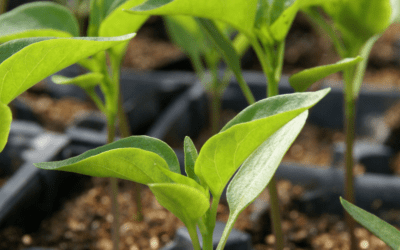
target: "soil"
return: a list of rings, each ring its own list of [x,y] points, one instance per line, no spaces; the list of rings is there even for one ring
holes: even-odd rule
[[[92,178],[86,190],[80,195],[66,202],[62,209],[42,222],[38,230],[34,232],[25,232],[18,228],[11,227],[0,231],[0,249],[21,249],[31,246],[46,246],[61,249],[111,249],[110,227],[113,219],[110,210],[108,179]],[[344,221],[339,216],[323,215],[319,217],[311,217],[298,211],[294,201],[300,197],[304,191],[301,186],[293,186],[289,181],[278,181],[278,190],[282,207],[282,224],[286,240],[286,249],[348,249],[349,238]],[[137,250],[142,249],[158,249],[173,239],[175,230],[183,224],[171,214],[161,207],[147,188],[143,186],[142,195],[144,222],[136,222],[132,215],[135,214],[135,203],[133,199],[133,184],[126,181],[120,181],[120,192],[117,198],[120,204],[121,236],[121,249]],[[287,40],[284,73],[289,74],[314,66],[334,62],[338,59],[331,50],[331,45],[325,37],[320,37],[301,14],[292,29]],[[143,70],[158,68],[182,58],[183,54],[166,39],[165,32],[152,31],[151,27],[160,22],[160,18],[152,18],[131,42],[124,64],[126,66]],[[283,161],[294,161],[312,165],[329,167],[331,160],[330,143],[343,140],[343,132],[314,127],[308,123],[285,156]],[[393,25],[379,40],[373,50],[365,80],[385,89],[398,89],[400,85],[400,71],[397,66],[399,62],[395,55],[400,25]],[[20,98],[33,107],[34,111],[44,123],[46,128],[62,132],[73,119],[75,115],[83,110],[94,110],[94,105],[89,102],[81,102],[71,99],[54,100],[47,96],[38,96],[27,93]],[[273,249],[274,237],[270,231],[261,233],[254,228],[254,223],[248,218],[254,206],[250,206],[241,215],[235,227],[252,234],[253,245],[256,250]],[[385,244],[362,227],[357,227],[355,232],[361,249],[386,249]],[[218,220],[227,221],[228,208],[221,203],[218,209]],[[245,68],[260,69],[256,61]],[[393,162],[400,170],[400,154]],[[264,191],[259,198],[268,201],[268,194]],[[331,80],[339,80],[341,75],[337,74],[330,77]],[[393,127],[400,125],[394,118]],[[229,114],[223,119],[229,119],[233,114]],[[208,135],[203,135],[199,140],[203,140]]]

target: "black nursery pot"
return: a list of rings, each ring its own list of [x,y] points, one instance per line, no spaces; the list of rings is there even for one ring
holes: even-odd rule
[[[370,140],[356,141],[354,155],[355,159],[366,167],[366,173],[355,178],[356,205],[380,216],[390,209],[400,209],[400,178],[393,176],[388,163],[397,150],[383,143],[387,138],[381,136],[382,124],[381,120],[385,111],[395,104],[400,100],[400,94],[392,92],[373,91],[361,90],[357,108],[356,129],[358,135]],[[275,174],[278,179],[287,179],[293,183],[305,186],[307,191],[301,199],[297,201],[299,210],[311,215],[318,215],[324,213],[343,215],[343,209],[339,201],[339,196],[343,196],[343,171],[339,166],[343,160],[344,146],[336,143],[332,149],[334,155],[331,169],[323,169],[316,166],[304,166],[296,164],[282,163]],[[188,135],[195,139],[208,124],[208,106],[207,96],[201,84],[197,83],[170,106],[155,124],[149,134],[156,137],[182,143],[184,137]],[[323,127],[338,129],[343,129],[343,93],[341,88],[332,88],[331,92],[310,110],[308,122]],[[225,91],[222,100],[222,109],[230,109],[238,112],[246,107],[247,103],[237,83],[232,82]],[[266,79],[261,73],[245,72],[244,77],[257,100],[265,98],[266,88]],[[184,231],[178,231],[175,242],[164,249],[181,249],[191,242],[187,236],[183,244]],[[279,94],[294,93],[292,89],[284,76],[279,86]],[[181,162],[181,170],[184,174],[182,148],[176,150]],[[255,200],[260,204],[256,205],[267,211],[269,205],[261,200]],[[263,212],[258,211],[254,216],[259,218],[263,217]],[[391,222],[400,225],[400,220]],[[369,141],[379,141],[373,143]]]

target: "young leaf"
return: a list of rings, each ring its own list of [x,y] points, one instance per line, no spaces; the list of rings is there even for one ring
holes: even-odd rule
[[[243,77],[242,72],[240,65],[240,58],[232,44],[229,39],[220,32],[218,28],[213,21],[205,19],[200,18],[196,18],[196,20],[210,41],[212,41],[214,45],[218,50],[221,54],[225,61],[233,72],[242,90],[242,91],[249,103],[254,103],[255,101],[253,96],[250,90]]]
[[[359,56],[355,58],[348,58],[341,60],[336,63],[322,66],[315,67],[310,69],[307,69],[292,75],[289,79],[291,85],[295,91],[300,92],[304,91],[314,83],[330,75],[346,69],[346,68],[353,67],[358,63],[364,59]]]
[[[350,39],[355,39],[363,43],[371,37],[384,31],[393,20],[392,11],[391,0],[360,0],[356,1],[331,1],[323,5],[325,10],[332,18],[336,26],[340,31],[344,39],[350,42],[355,43]]]
[[[129,10],[134,13],[140,13],[152,15],[186,15],[199,17],[218,20],[225,22],[231,25],[252,38],[251,30],[252,31],[254,24],[257,5],[258,0],[249,0],[245,1],[239,0],[232,0],[228,1],[218,0],[204,0],[200,1],[184,0],[148,0],[148,1],[136,7]]]
[[[77,163],[87,158],[95,156],[104,152],[116,149],[127,148],[135,148],[144,150],[152,152],[156,154],[163,159],[167,164],[167,169],[169,169],[173,172],[180,174],[180,170],[178,158],[172,149],[164,142],[155,138],[150,137],[146,136],[131,136],[103,146],[88,151],[78,156],[58,162],[40,163],[37,167],[53,169]]]
[[[20,94],[44,78],[82,59],[109,48],[132,38],[135,34],[131,34],[123,36],[110,38],[27,38],[10,41],[0,46],[0,74],[2,77],[0,80],[0,102],[7,104]]]
[[[149,15],[134,15],[124,11],[138,5],[145,0],[127,0],[126,2],[120,5],[115,9],[104,19],[100,25],[99,32],[98,31],[99,36],[104,37],[122,36],[123,35],[132,33],[137,31],[147,19],[148,19]],[[125,53],[126,47],[128,42],[115,46],[111,50],[112,52],[120,61]]]
[[[253,202],[256,198],[266,187],[273,176],[283,157],[304,126],[309,111],[305,111],[285,125],[271,136],[248,157],[232,180],[227,189],[227,199],[229,206],[229,218],[223,234],[221,238],[221,244],[223,244],[233,227],[234,223],[239,215],[247,206]],[[223,249],[224,245],[222,245],[220,249]]]
[[[176,44],[186,52],[192,61],[197,73],[200,73],[204,71],[201,60],[201,55],[207,51],[205,47],[206,42],[204,38],[200,28],[196,22],[192,17],[184,16],[168,16],[164,18],[168,30],[168,34],[174,42]]]
[[[191,224],[196,221],[208,210],[210,206],[209,202],[209,198],[202,192],[192,187],[186,185],[174,183],[164,183],[160,184],[150,184],[149,186],[151,190],[160,204],[175,215],[186,225]]]
[[[194,145],[194,144],[190,138],[191,137],[186,136],[184,140],[184,144],[185,164],[185,170],[188,177],[193,179],[194,180],[198,183],[200,183],[200,182],[199,178],[195,175],[194,169],[195,163],[197,159],[198,155],[197,150]]]
[[[29,3],[16,8],[4,14],[0,15],[0,44],[15,39],[30,37],[64,37],[79,36],[79,28],[78,23],[75,17],[68,9],[61,5],[49,2],[38,2],[34,3]]]
[[[340,201],[342,205],[349,214],[359,223],[366,228],[376,236],[386,243],[389,246],[393,249],[400,249],[400,232],[396,228],[372,214],[348,202],[340,197]]]
[[[67,77],[60,75],[55,75],[51,78],[54,83],[59,84],[73,84],[78,86],[84,89],[89,88],[91,88],[96,86],[104,79],[104,75],[102,73],[94,72],[90,72],[73,78]]]
[[[12,118],[12,114],[10,109],[7,105],[3,104],[0,101],[0,120],[1,118],[0,127],[0,152],[3,150],[7,142],[8,136],[10,129]]]
[[[307,93],[299,93],[286,95],[282,95],[262,100],[250,106],[241,112],[234,118],[222,129],[220,133],[214,136],[207,141],[202,148],[195,165],[195,173],[209,188],[214,197],[219,197],[228,181],[237,169],[250,154],[274,133],[291,120],[314,105],[328,93],[330,89],[326,89],[317,92]]]

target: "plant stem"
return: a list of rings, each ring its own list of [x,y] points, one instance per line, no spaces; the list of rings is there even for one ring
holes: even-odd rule
[[[351,100],[345,100],[345,118],[346,124],[345,128],[346,138],[345,170],[346,171],[345,178],[345,199],[351,203],[355,205],[354,185],[353,168],[354,163],[353,160],[353,147],[355,135],[354,131],[355,125],[355,115],[356,99],[352,97],[348,98]],[[345,219],[349,230],[350,236],[350,249],[354,250],[357,249],[356,240],[354,233],[355,225],[355,221],[346,211],[345,215]]]
[[[213,232],[215,227],[216,221],[217,211],[220,199],[220,197],[213,197],[213,198],[209,214],[207,214],[206,221],[207,230],[207,234],[203,235],[203,250],[212,250],[213,248]]]
[[[118,192],[118,180],[115,178],[110,177],[111,198],[111,202],[113,219],[112,224],[112,232],[113,248],[114,250],[118,250],[119,248],[119,221],[118,202],[117,198]],[[115,137],[115,126],[114,119],[110,117],[108,119],[108,140],[107,138],[108,143],[114,142],[113,141]]]
[[[188,230],[193,246],[194,250],[201,250],[201,246],[200,245],[196,228],[196,223],[189,223],[191,224],[186,224],[186,226]]]

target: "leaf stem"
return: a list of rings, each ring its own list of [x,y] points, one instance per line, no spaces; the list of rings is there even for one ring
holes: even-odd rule
[[[190,222],[192,223],[187,223],[186,226],[188,230],[190,237],[191,238],[194,250],[201,250],[201,246],[200,245],[196,228],[196,223]]]

